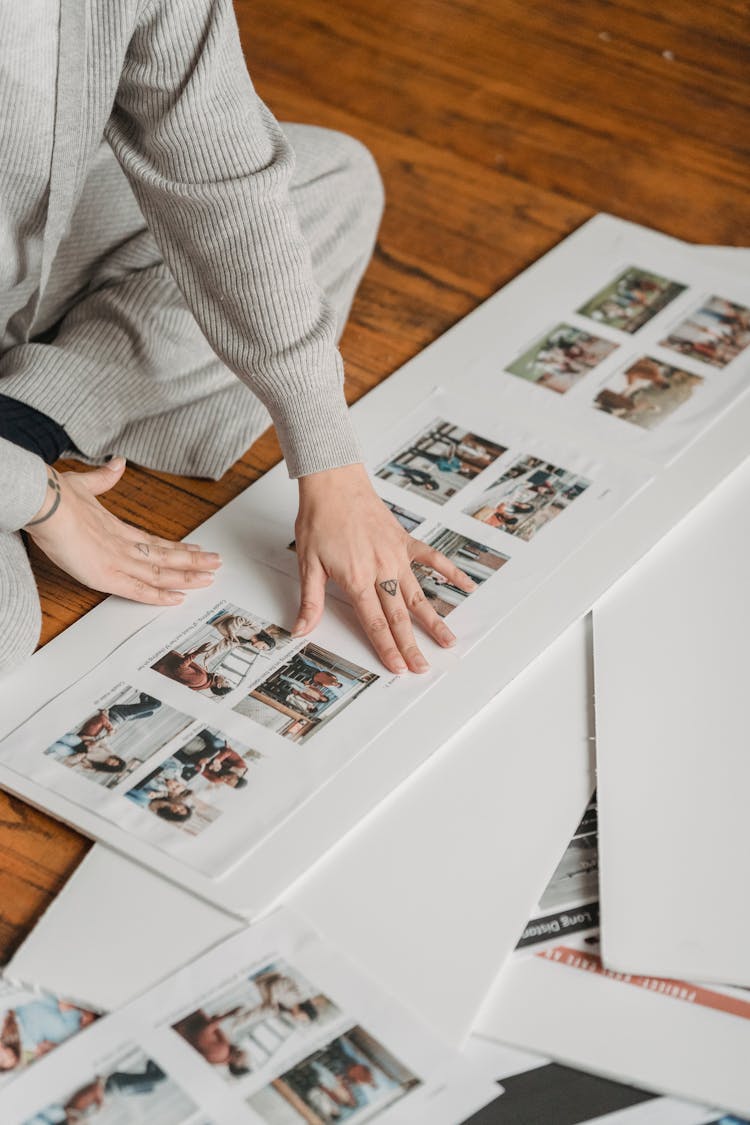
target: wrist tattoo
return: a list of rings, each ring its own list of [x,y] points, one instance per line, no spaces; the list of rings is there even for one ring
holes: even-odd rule
[[[47,481],[48,487],[53,495],[52,503],[49,509],[45,514],[26,524],[27,529],[47,521],[56,511],[60,504],[62,499],[61,489],[58,475],[53,468],[49,468]]]

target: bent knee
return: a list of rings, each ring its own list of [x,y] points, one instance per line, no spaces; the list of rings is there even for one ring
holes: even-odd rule
[[[382,178],[374,156],[364,143],[347,134],[339,134],[345,168],[345,173],[351,184],[353,192],[367,215],[379,224],[385,204],[385,193]]]

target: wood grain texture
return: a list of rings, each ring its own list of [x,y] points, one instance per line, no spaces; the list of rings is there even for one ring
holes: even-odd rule
[[[235,0],[245,51],[258,90],[280,119],[311,122],[352,133],[368,144],[379,162],[386,185],[387,209],[375,256],[355,303],[343,340],[350,400],[355,400],[597,211],[604,210],[694,242],[744,244],[750,231],[750,96],[747,79],[750,62],[750,5],[739,0],[674,0],[667,6],[633,0],[416,0]],[[10,953],[89,846],[74,833],[0,794],[0,842],[3,852],[0,909],[0,956]],[[119,490],[105,501],[117,514],[161,535],[182,538],[279,459],[277,440],[268,433],[216,484],[130,468]],[[56,635],[100,600],[34,554],[44,611],[44,642]]]

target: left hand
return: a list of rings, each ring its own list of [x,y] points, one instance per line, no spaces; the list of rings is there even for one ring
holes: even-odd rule
[[[452,647],[456,638],[426,599],[411,569],[412,561],[426,564],[458,588],[470,593],[476,584],[440,552],[415,539],[403,529],[374,490],[362,463],[308,475],[299,479],[300,505],[295,528],[297,552],[302,586],[300,610],[292,635],[306,635],[318,624],[323,612],[327,578],[334,579],[350,598],[361,623],[381,662],[394,673],[427,671],[429,666],[416,641],[412,626],[412,616],[441,647]]]

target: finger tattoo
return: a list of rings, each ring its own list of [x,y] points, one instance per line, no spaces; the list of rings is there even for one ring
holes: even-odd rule
[[[398,580],[394,578],[379,582],[378,584],[388,595],[395,597],[398,590]]]
[[[148,544],[139,542],[135,544],[137,550],[145,557],[149,557],[150,551]]]

